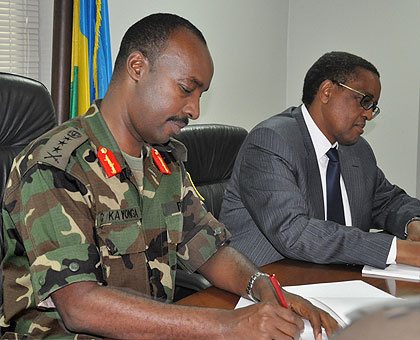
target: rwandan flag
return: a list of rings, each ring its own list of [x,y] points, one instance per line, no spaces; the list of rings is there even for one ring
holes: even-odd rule
[[[107,0],[74,0],[73,11],[72,46],[71,75],[70,104],[70,118],[73,118],[86,112],[94,100],[103,97],[110,81],[112,72],[110,45],[108,7]]]

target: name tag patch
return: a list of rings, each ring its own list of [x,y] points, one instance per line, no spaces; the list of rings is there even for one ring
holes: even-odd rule
[[[121,222],[133,220],[139,220],[141,217],[140,207],[134,207],[134,208],[130,208],[117,210],[110,210],[99,213],[96,218],[98,227],[99,226],[105,224],[117,222]]]

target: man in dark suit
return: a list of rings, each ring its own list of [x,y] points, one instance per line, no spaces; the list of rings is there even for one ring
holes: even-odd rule
[[[319,263],[337,263],[366,264],[383,268],[387,264],[397,262],[420,266],[420,201],[410,197],[400,188],[388,182],[383,173],[377,166],[374,154],[368,143],[360,136],[366,123],[379,113],[378,103],[381,88],[378,71],[371,63],[357,56],[343,52],[332,52],[324,55],[310,68],[305,77],[303,92],[303,105],[291,108],[260,123],[249,133],[237,157],[231,180],[226,190],[220,217],[232,233],[231,245],[247,255],[256,265],[260,266],[286,257]],[[389,233],[369,233],[371,227],[384,230]]]

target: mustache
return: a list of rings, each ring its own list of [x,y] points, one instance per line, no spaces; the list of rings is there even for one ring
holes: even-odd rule
[[[176,116],[172,116],[168,118],[167,121],[173,121],[181,123],[185,125],[186,127],[189,123],[189,119],[187,118],[179,118]]]

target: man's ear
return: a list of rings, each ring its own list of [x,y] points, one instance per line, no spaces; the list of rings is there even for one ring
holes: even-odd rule
[[[320,84],[319,88],[318,93],[320,100],[323,104],[327,104],[330,99],[331,94],[333,89],[334,84],[333,83],[331,80],[325,80]]]
[[[135,81],[139,81],[144,74],[144,73],[148,71],[150,66],[148,59],[139,51],[137,51],[132,53],[128,56],[126,65],[127,69],[127,72],[131,79]]]

